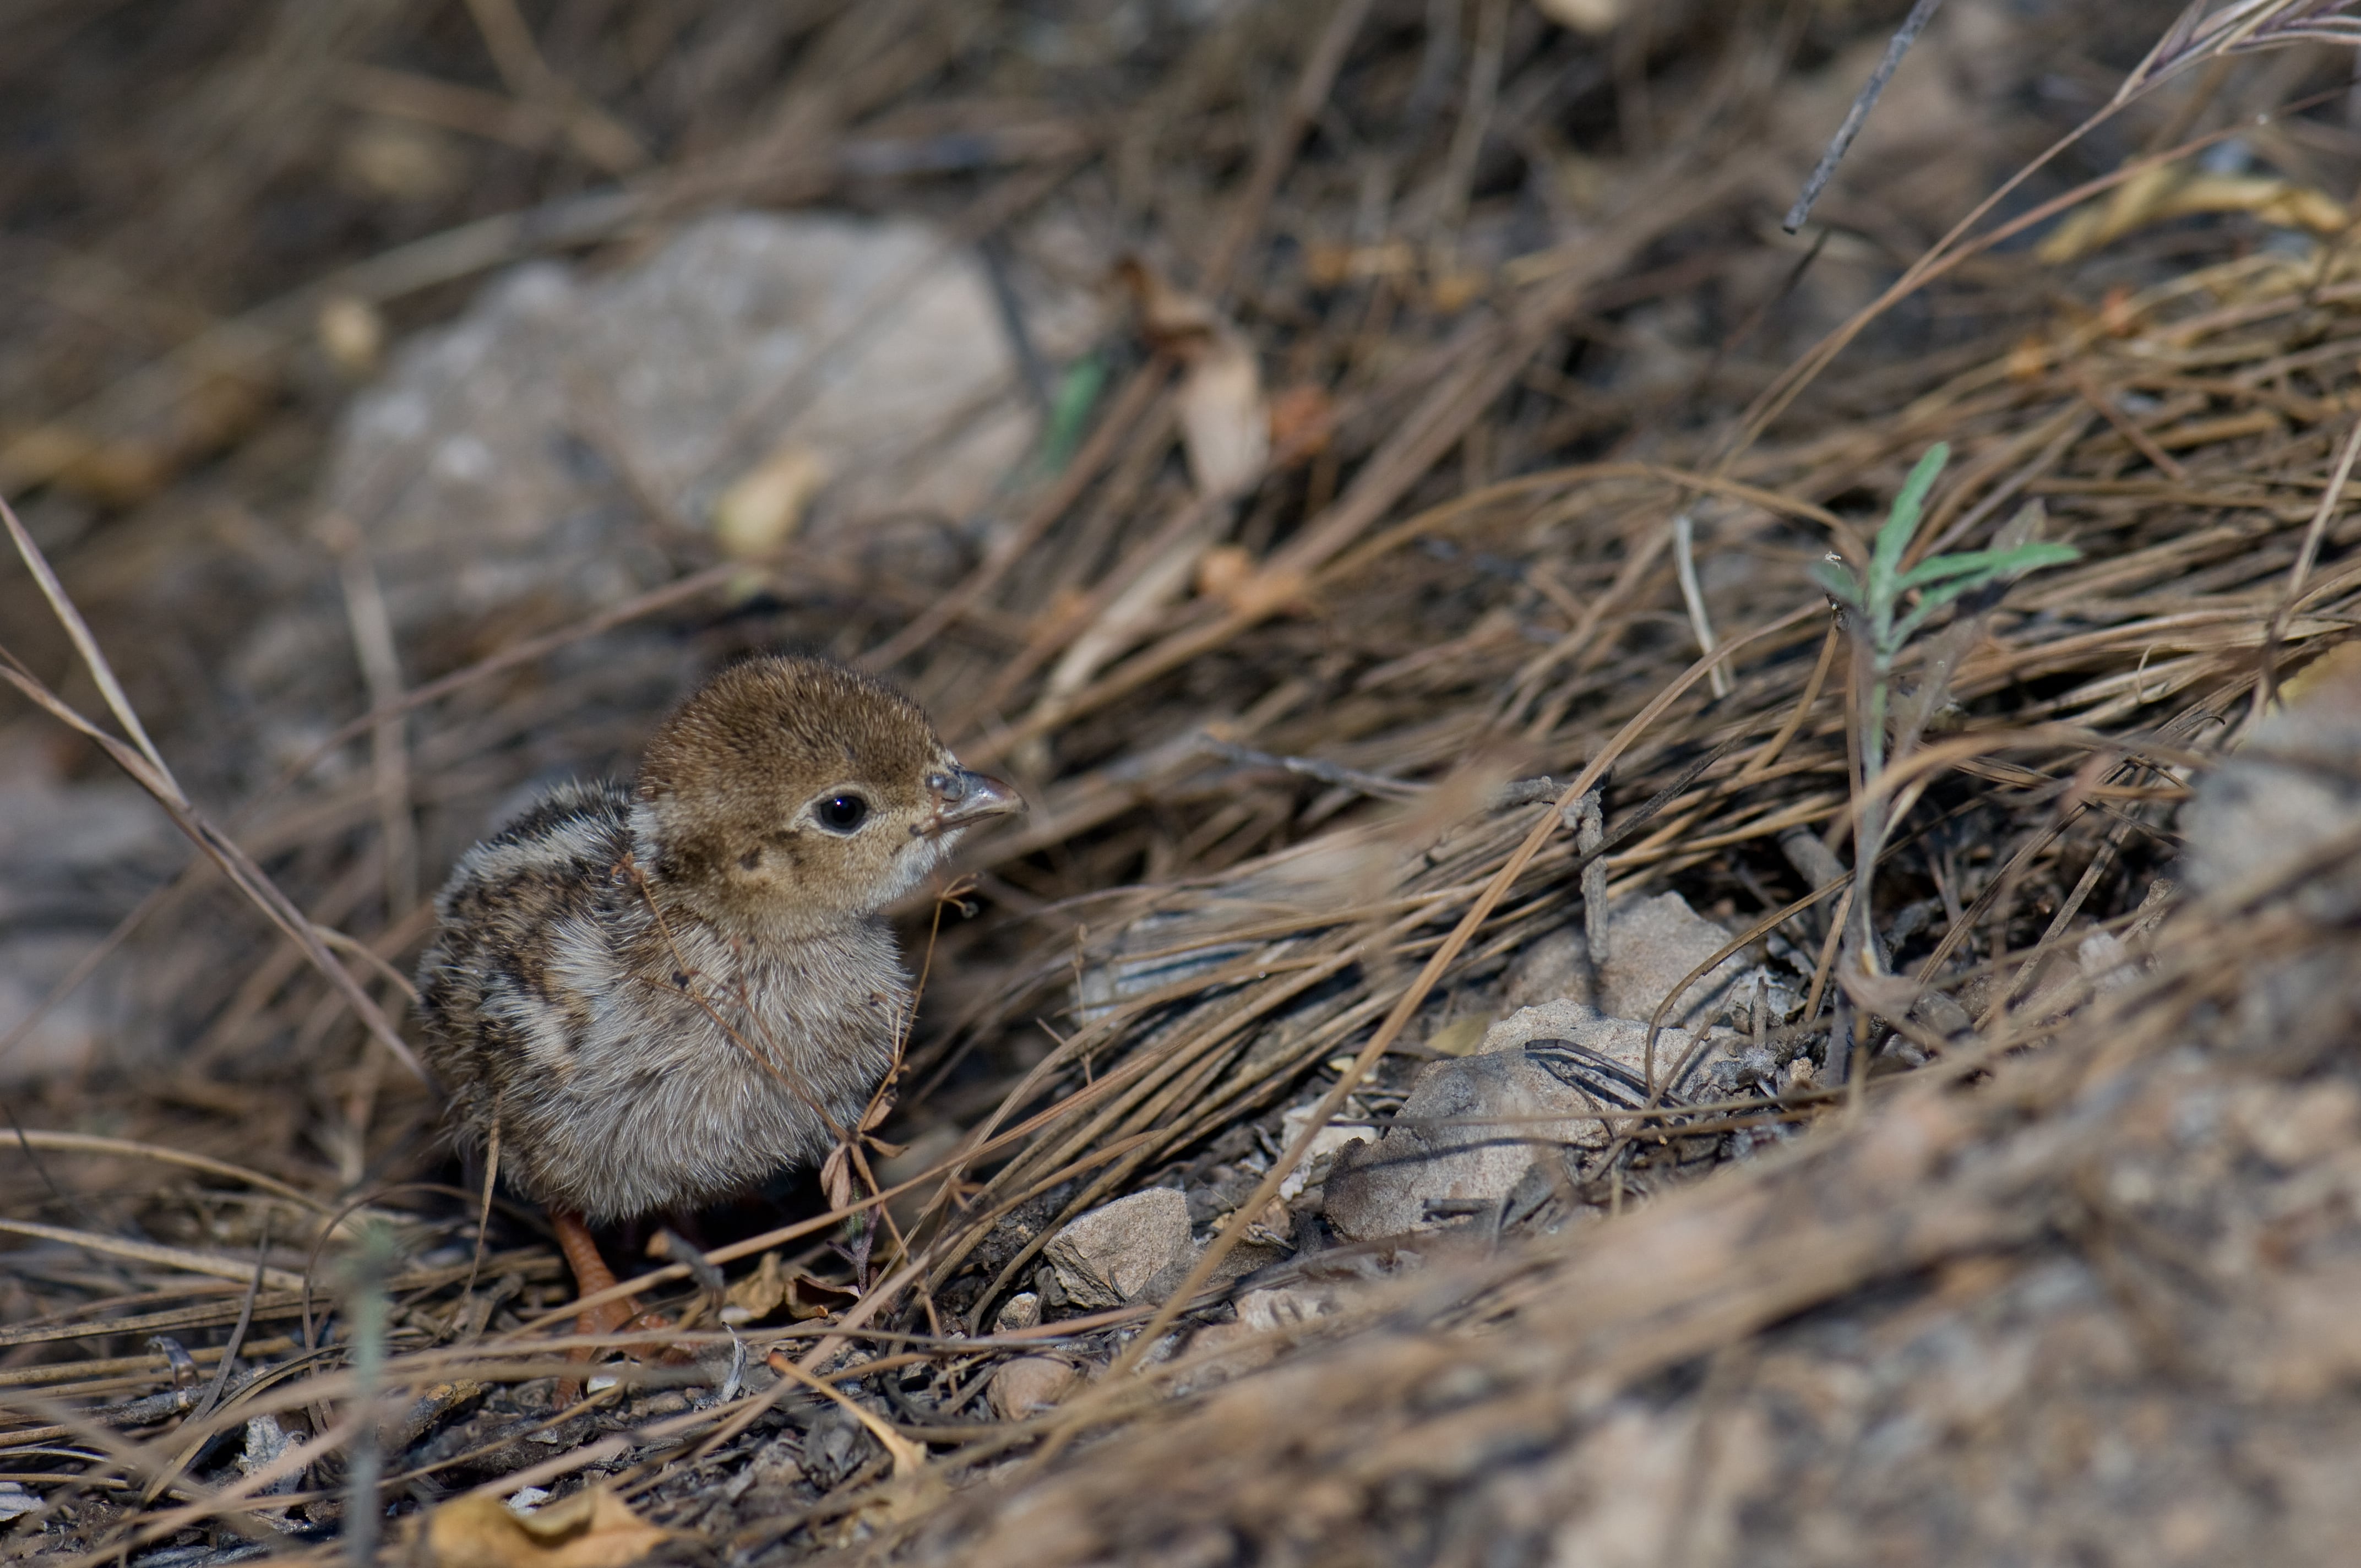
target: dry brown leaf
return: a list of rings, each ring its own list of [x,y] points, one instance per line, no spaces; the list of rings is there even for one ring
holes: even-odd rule
[[[1448,314],[1463,310],[1485,294],[1490,286],[1490,277],[1481,270],[1454,269],[1438,272],[1430,282],[1430,302],[1437,312]]]
[[[1226,323],[1210,302],[1174,287],[1161,273],[1137,257],[1127,257],[1116,264],[1115,278],[1135,296],[1140,331],[1154,348],[1181,356],[1225,327]]]
[[[1270,444],[1285,461],[1297,461],[1324,451],[1332,435],[1334,418],[1334,402],[1326,389],[1314,382],[1293,385],[1271,399],[1268,418]]]
[[[1300,570],[1266,566],[1236,585],[1225,597],[1234,610],[1243,614],[1257,615],[1290,610],[1310,609],[1307,576]]]
[[[1185,369],[1175,399],[1191,478],[1201,496],[1231,499],[1249,490],[1259,478],[1270,451],[1272,417],[1256,355],[1248,343],[1209,302],[1177,289],[1142,260],[1129,257],[1118,264],[1117,274],[1137,302],[1140,331],[1152,345],[1180,359]]]
[[[832,1209],[848,1210],[858,1199],[851,1165],[849,1146],[840,1143],[830,1152],[824,1161],[820,1173],[820,1184]]]
[[[786,1299],[788,1286],[783,1275],[779,1254],[774,1251],[763,1254],[755,1272],[731,1284],[725,1293],[725,1308],[743,1311],[745,1322],[758,1322],[775,1310]]]
[[[1399,276],[1416,271],[1418,265],[1416,253],[1407,242],[1394,241],[1374,246],[1316,244],[1306,248],[1304,263],[1307,281],[1316,288],[1334,288],[1348,282],[1379,277]]]
[[[1301,572],[1262,566],[1251,553],[1236,545],[1222,545],[1207,550],[1197,563],[1194,586],[1199,596],[1220,600],[1235,611],[1245,613],[1260,613],[1303,606],[1306,579]]]
[[[619,1497],[604,1487],[595,1486],[522,1515],[494,1496],[473,1493],[437,1507],[428,1518],[425,1541],[429,1558],[436,1568],[622,1568],[640,1560],[668,1537],[669,1532],[637,1517]]]

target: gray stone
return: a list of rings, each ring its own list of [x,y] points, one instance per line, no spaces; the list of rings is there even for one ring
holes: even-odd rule
[[[1082,1214],[1048,1244],[1042,1252],[1070,1303],[1104,1309],[1142,1299],[1152,1287],[1190,1262],[1192,1247],[1186,1199],[1179,1190],[1159,1187],[1148,1189]]]
[[[145,792],[115,776],[74,783],[63,776],[45,718],[0,729],[0,1039],[12,1035],[120,918],[188,860],[187,843]],[[178,972],[157,965],[142,970],[117,964],[104,967],[0,1058],[0,1088],[83,1071],[104,1059],[135,1054],[120,1048],[143,1002],[168,995]]]
[[[2361,909],[2361,877],[2347,868],[2328,875],[2307,874],[2326,851],[2361,828],[2361,657],[2347,643],[2292,681],[2287,707],[2272,708],[2237,749],[2198,780],[2195,793],[2179,815],[2187,882],[2199,893],[2236,897],[2292,883],[2296,907],[2317,920],[2346,919]]]
[[[1694,1061],[1687,1060],[1698,1036],[1687,1030],[1668,1025],[1657,1029],[1653,1057],[1648,1049],[1648,1025],[1635,1019],[1602,1016],[1584,1002],[1561,999],[1524,1008],[1489,1027],[1477,1056],[1521,1049],[1541,1041],[1565,1042],[1576,1050],[1552,1050],[1546,1054],[1564,1078],[1589,1056],[1598,1058],[1587,1071],[1597,1091],[1613,1102],[1639,1105],[1651,1089],[1664,1088],[1666,1099],[1676,1099],[1695,1081],[1699,1069],[1741,1040],[1734,1032],[1719,1028],[1706,1031],[1709,1047]],[[1673,1077],[1686,1060],[1687,1068],[1676,1082]]]
[[[1520,1049],[1432,1063],[1421,1071],[1398,1115],[1402,1124],[1447,1119],[1462,1125],[1391,1125],[1376,1144],[1357,1140],[1337,1154],[1324,1186],[1324,1215],[1337,1233],[1358,1241],[1402,1234],[1439,1223],[1429,1218],[1430,1201],[1496,1202],[1511,1191],[1542,1145],[1570,1142],[1595,1147],[1608,1135],[1598,1121],[1577,1119],[1578,1113],[1595,1108],[1594,1097],[1564,1081]]]
[[[1324,1213],[1333,1228],[1353,1239],[1376,1239],[1444,1222],[1428,1212],[1431,1201],[1496,1203],[1507,1199],[1543,1152],[1604,1148],[1620,1124],[1587,1113],[1641,1106],[1647,1099],[1646,1025],[1631,1020],[1602,1017],[1584,1003],[1562,999],[1526,1008],[1493,1025],[1477,1055],[1432,1063],[1420,1072],[1393,1124],[1376,1144],[1356,1143],[1336,1155],[1324,1187]],[[1688,1058],[1697,1037],[1669,1026],[1657,1032],[1653,1070],[1660,1085]],[[1711,1031],[1683,1082],[1692,1083],[1744,1039],[1728,1030]],[[1416,1125],[1430,1119],[1466,1124],[1443,1126]]]
[[[1607,1016],[1647,1021],[1683,977],[1729,942],[1731,933],[1694,912],[1679,894],[1668,892],[1652,897],[1624,900],[1610,911],[1607,959],[1595,978],[1585,936],[1579,925],[1558,929],[1527,947],[1511,966],[1504,981],[1504,1003],[1512,1008],[1565,997],[1587,1003]],[[1752,1004],[1751,981],[1759,971],[1743,952],[1725,959],[1687,989],[1665,1021],[1696,1028],[1729,1006]],[[1767,1009],[1777,1017],[1789,1006],[1781,986]]]
[[[917,220],[734,213],[695,221],[639,266],[603,277],[547,261],[517,269],[489,286],[458,322],[407,343],[384,383],[356,400],[329,466],[328,503],[362,527],[400,629],[447,615],[479,615],[524,599],[603,605],[668,574],[653,521],[640,514],[642,492],[692,525],[704,526],[719,494],[774,453],[795,446],[813,452],[827,472],[804,535],[825,543],[852,525],[917,513],[959,522],[975,512],[1032,440],[1034,414],[1014,389],[1015,359],[981,264]]]

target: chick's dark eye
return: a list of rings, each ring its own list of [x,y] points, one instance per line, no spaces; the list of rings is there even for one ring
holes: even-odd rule
[[[871,807],[866,800],[855,794],[840,793],[821,799],[815,807],[818,821],[824,827],[835,832],[849,833],[856,829],[867,817]]]

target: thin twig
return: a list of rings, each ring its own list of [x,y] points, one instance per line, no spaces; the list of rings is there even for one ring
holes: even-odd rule
[[[1904,58],[1940,5],[1942,0],[1917,0],[1891,41],[1877,68],[1860,92],[1783,222],[1784,231],[1792,235],[1800,229]]]

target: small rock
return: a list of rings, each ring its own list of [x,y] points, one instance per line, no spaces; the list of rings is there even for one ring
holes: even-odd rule
[[[1356,1240],[1397,1234],[1428,1225],[1430,1202],[1495,1203],[1510,1194],[1543,1148],[1602,1148],[1612,1137],[1615,1124],[1585,1113],[1644,1104],[1650,1078],[1644,1024],[1601,1016],[1583,1003],[1564,999],[1522,1009],[1491,1027],[1478,1055],[1431,1064],[1421,1071],[1398,1115],[1403,1124],[1435,1118],[1467,1124],[1444,1126],[1394,1125],[1374,1145],[1364,1143],[1337,1154],[1325,1181],[1325,1216],[1334,1230]],[[1690,1053],[1697,1036],[1667,1026],[1656,1032],[1653,1080],[1662,1087]],[[1684,1084],[1744,1044],[1742,1036],[1714,1030]]]
[[[1070,1303],[1086,1307],[1111,1307],[1141,1299],[1167,1270],[1189,1263],[1191,1248],[1187,1201],[1177,1189],[1152,1188],[1097,1208],[1077,1218],[1045,1246],[1043,1254]]]
[[[1376,1144],[1357,1141],[1336,1156],[1324,1186],[1325,1217],[1332,1227],[1349,1239],[1367,1240],[1426,1227],[1430,1200],[1496,1201],[1507,1195],[1531,1164],[1538,1141],[1604,1142],[1599,1123],[1570,1119],[1572,1114],[1591,1108],[1592,1100],[1518,1050],[1432,1063],[1420,1072],[1400,1113],[1401,1120],[1502,1118],[1567,1115],[1567,1120],[1440,1126],[1392,1126]]]
[[[246,1424],[244,1446],[235,1464],[241,1475],[249,1476],[283,1458],[291,1449],[302,1445],[302,1437],[286,1432],[272,1415],[250,1418]],[[260,1495],[276,1495],[296,1490],[304,1479],[304,1470],[298,1468],[260,1487]]]
[[[792,1438],[784,1435],[772,1439],[756,1455],[748,1470],[757,1486],[791,1486],[804,1478],[804,1470],[796,1446]]]
[[[819,1487],[829,1488],[868,1462],[876,1453],[877,1443],[855,1415],[833,1404],[815,1414],[802,1443],[800,1462],[803,1472]]]
[[[992,1374],[986,1397],[996,1413],[1005,1420],[1018,1420],[1054,1408],[1081,1379],[1075,1368],[1065,1361],[1045,1356],[1022,1356],[1004,1364]]]
[[[1587,1003],[1607,1016],[1647,1021],[1682,978],[1730,941],[1728,930],[1695,913],[1680,894],[1669,892],[1648,898],[1624,900],[1610,911],[1608,958],[1595,983],[1585,935],[1579,925],[1560,929],[1530,945],[1511,966],[1504,981],[1504,1002],[1512,1009],[1562,997]],[[1730,958],[1692,984],[1665,1021],[1695,1027],[1711,1019],[1723,1008],[1752,998],[1743,987],[1757,970],[1741,952]],[[1793,1006],[1774,979],[1766,1009],[1782,1018]]]
[[[13,1033],[121,916],[186,860],[186,845],[162,812],[136,786],[114,777],[75,782],[67,775],[52,734],[28,722],[0,729],[0,1037]],[[147,1003],[170,992],[168,966],[137,967],[110,963],[48,1014],[0,1062],[0,1090],[85,1071],[112,1056],[118,1065],[129,1055],[122,1044]]]
[[[1280,1202],[1291,1202],[1301,1195],[1317,1173],[1322,1164],[1350,1144],[1367,1138],[1367,1129],[1330,1124],[1323,1127],[1314,1138],[1301,1163],[1290,1171],[1277,1190]],[[1279,1140],[1282,1149],[1291,1148],[1312,1119],[1312,1104],[1290,1109],[1283,1116]]]
[[[33,1511],[40,1506],[39,1499],[16,1483],[0,1483],[0,1523],[10,1521]]]
[[[1332,1286],[1301,1283],[1290,1286],[1247,1291],[1236,1300],[1238,1321],[1257,1332],[1299,1328],[1334,1314],[1339,1309],[1337,1289]]]
[[[1267,1365],[1279,1354],[1284,1346],[1277,1340],[1241,1320],[1207,1325],[1195,1331],[1187,1346],[1195,1368],[1173,1386],[1175,1396],[1184,1396]]]
[[[994,1321],[994,1333],[1005,1333],[1034,1327],[1041,1321],[1041,1298],[1036,1292],[1027,1291],[1015,1294],[1003,1305]]]
[[[2195,793],[2179,815],[2187,882],[2200,893],[2236,898],[2293,882],[2295,907],[2315,920],[2344,920],[2361,908],[2361,882],[2349,862],[2326,875],[2312,874],[2323,853],[2361,825],[2361,661],[2360,644],[2347,643],[2313,662],[2285,685],[2281,705],[2270,710],[2236,750],[2198,781]]]
[[[1972,1017],[1957,1000],[1940,991],[1930,991],[1922,995],[1912,1010],[1914,1016],[1949,1038],[1964,1034],[1974,1026]]]

